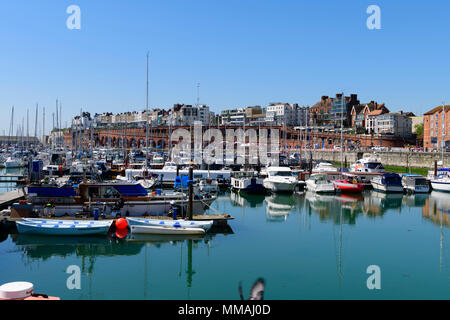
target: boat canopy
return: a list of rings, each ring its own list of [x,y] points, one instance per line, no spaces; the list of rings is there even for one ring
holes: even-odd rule
[[[387,173],[389,174],[384,174],[382,177],[382,183],[387,185],[394,186],[400,186],[402,185],[401,178],[398,174],[392,173]]]
[[[30,186],[28,189],[28,194],[31,195],[39,197],[70,197],[77,196],[77,194],[74,188],[72,187],[52,187],[38,186],[34,187]]]
[[[129,197],[143,197],[148,195],[148,194],[147,190],[140,184],[139,183],[135,184],[115,185],[114,186],[114,187],[118,192],[124,196]]]

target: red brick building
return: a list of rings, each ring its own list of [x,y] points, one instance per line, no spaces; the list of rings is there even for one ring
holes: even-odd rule
[[[424,139],[423,137],[424,148],[429,150],[441,148],[444,145],[450,145],[450,106],[446,105],[445,107],[439,106],[435,108],[424,114]]]

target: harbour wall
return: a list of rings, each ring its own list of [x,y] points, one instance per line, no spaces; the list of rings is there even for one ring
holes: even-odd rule
[[[425,168],[433,170],[435,165],[435,161],[442,162],[442,153],[410,152],[400,152],[390,151],[388,152],[377,152],[376,154],[384,166],[393,166],[417,168]],[[319,160],[333,162],[341,162],[341,155],[340,151],[325,151],[317,150],[312,152],[313,160]],[[364,156],[365,152],[344,152],[344,161],[346,160],[349,166]],[[450,153],[445,153],[443,166],[439,165],[439,167],[450,167]]]

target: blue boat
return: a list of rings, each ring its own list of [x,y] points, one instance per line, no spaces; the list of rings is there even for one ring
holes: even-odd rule
[[[16,224],[19,234],[24,234],[46,235],[55,236],[69,236],[92,235],[105,235],[107,234],[112,223],[112,220],[108,221],[86,221],[64,220],[24,219],[21,221],[17,221]]]

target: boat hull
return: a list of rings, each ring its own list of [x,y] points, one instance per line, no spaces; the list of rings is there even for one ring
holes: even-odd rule
[[[428,186],[406,186],[405,189],[407,192],[414,193],[429,193],[430,191],[430,187]]]
[[[207,231],[212,227],[214,221],[199,221],[177,220],[161,220],[153,219],[131,218],[126,218],[130,226],[149,226],[170,227],[174,227],[176,224],[184,228],[200,228]]]
[[[364,185],[362,184],[355,184],[337,181],[335,181],[334,184],[335,190],[344,193],[361,193],[364,189]]]
[[[167,227],[151,226],[135,225],[130,227],[133,234],[147,234],[170,235],[201,235],[205,234],[205,230],[201,228],[186,228],[178,227],[180,228],[172,227]]]
[[[450,192],[450,182],[449,182],[431,181],[431,185],[433,190],[446,192]]]
[[[89,224],[81,225],[74,225],[67,224],[63,225],[55,224],[44,224],[24,222],[17,221],[16,224],[19,234],[32,234],[36,235],[57,236],[73,236],[96,235],[107,235],[110,225],[106,224],[102,226],[88,225]]]
[[[371,181],[374,190],[387,193],[403,193],[404,191],[403,187],[401,186],[390,186],[372,181],[372,183]]]
[[[287,182],[283,182],[269,181],[268,182],[267,179],[264,182],[264,187],[269,190],[276,193],[293,193],[295,189],[296,185],[297,184]]]

